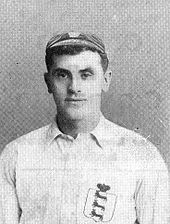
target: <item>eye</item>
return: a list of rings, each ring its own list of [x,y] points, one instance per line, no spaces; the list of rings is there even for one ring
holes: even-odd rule
[[[93,75],[92,73],[88,72],[83,72],[81,75],[81,76],[83,79],[87,79],[89,77]]]
[[[66,79],[68,76],[68,74],[66,72],[62,71],[57,71],[53,74],[58,78],[62,79]]]
[[[66,78],[67,76],[67,74],[63,72],[59,72],[58,75],[58,77]]]

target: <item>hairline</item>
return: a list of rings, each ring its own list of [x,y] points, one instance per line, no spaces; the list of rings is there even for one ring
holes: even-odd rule
[[[96,52],[100,57],[100,61],[104,74],[107,70],[108,64],[107,62],[107,67],[102,65],[105,63],[103,63],[104,59],[102,58],[101,54],[98,50],[90,48],[88,49],[86,49],[86,46],[82,46],[82,50],[79,52],[74,52],[73,54],[65,53],[61,54],[57,54],[57,49],[56,52],[54,48],[52,53],[51,51],[51,55],[50,57],[53,62],[53,58],[54,56],[58,57],[68,55],[68,56],[72,56],[81,54],[81,53],[86,51],[90,51],[94,53]],[[52,67],[53,63],[52,62],[52,65],[49,66]],[[48,72],[49,72],[51,68],[49,70],[48,68]],[[104,68],[105,67],[107,68]]]

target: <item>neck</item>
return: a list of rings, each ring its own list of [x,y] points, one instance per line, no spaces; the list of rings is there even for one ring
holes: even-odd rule
[[[88,133],[94,129],[97,125],[99,122],[101,113],[99,112],[97,113],[95,113],[91,114],[80,120],[73,120],[69,118],[63,116],[63,114],[58,113],[56,119],[57,124],[60,131],[73,137],[74,138],[76,138],[79,133]]]

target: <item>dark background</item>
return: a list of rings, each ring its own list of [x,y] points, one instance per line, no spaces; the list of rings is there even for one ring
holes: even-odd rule
[[[0,89],[0,152],[7,143],[23,134],[47,124],[52,120],[55,114],[55,106],[52,99],[48,94],[43,78],[43,74],[46,70],[44,59],[46,43],[54,33],[73,30],[78,31],[89,31],[98,34],[103,40],[107,47],[110,59],[110,66],[114,73],[114,75],[109,93],[104,96],[104,102],[102,106],[102,110],[106,117],[115,122],[132,130],[136,130],[157,146],[170,169],[170,156],[169,147],[170,143],[169,132],[170,106],[170,32],[170,1],[160,0],[92,0],[64,0],[60,1],[54,0],[1,0],[0,7]]]

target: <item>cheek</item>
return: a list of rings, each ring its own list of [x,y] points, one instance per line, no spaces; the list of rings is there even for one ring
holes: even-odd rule
[[[53,87],[53,92],[55,92],[55,93],[60,95],[61,94],[65,94],[67,92],[67,88],[66,84],[61,83],[57,82],[54,82]]]
[[[60,84],[62,83],[54,82],[53,87],[53,93],[56,97],[63,98],[64,98],[67,93],[67,89],[66,85]]]
[[[86,86],[85,91],[87,95],[97,95],[101,94],[102,88],[102,84],[101,80],[98,80],[98,81],[90,83],[90,84]]]

